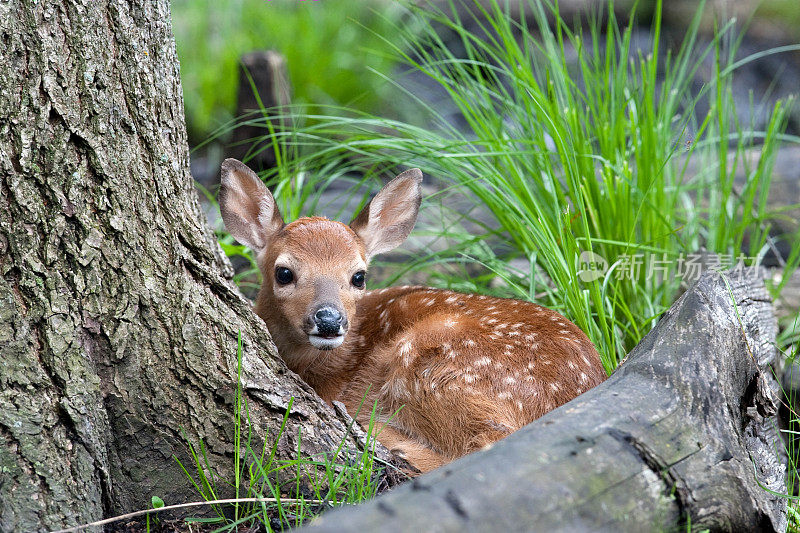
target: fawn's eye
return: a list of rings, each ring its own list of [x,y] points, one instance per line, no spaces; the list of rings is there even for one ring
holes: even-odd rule
[[[351,281],[352,285],[358,288],[363,288],[365,284],[365,271],[357,271],[352,277]]]
[[[282,285],[285,285],[292,282],[294,280],[294,276],[293,272],[289,269],[285,267],[277,267],[275,271],[275,277],[277,282]]]

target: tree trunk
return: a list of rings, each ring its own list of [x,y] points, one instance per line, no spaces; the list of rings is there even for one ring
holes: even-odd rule
[[[785,493],[786,472],[776,418],[777,385],[770,368],[776,354],[774,343],[777,327],[763,283],[749,277],[729,280],[715,274],[704,276],[691,290],[684,294],[608,380],[485,450],[458,460],[355,509],[335,510],[314,523],[313,532],[380,531],[663,531],[707,528],[713,531],[785,531],[787,500],[765,490]]]
[[[278,454],[285,457],[295,452],[298,431],[302,429],[302,450],[308,454],[331,450],[344,438],[346,421],[326,406],[278,360],[268,332],[230,281],[232,272],[201,212],[190,174],[179,72],[167,0],[20,0],[0,3],[0,300],[0,531],[32,531],[81,524],[114,514],[148,507],[153,494],[172,504],[198,498],[172,456],[191,463],[181,429],[194,444],[203,437],[213,465],[223,477],[231,472],[238,333],[242,336],[246,398],[255,435],[274,437],[291,397],[296,398]]]

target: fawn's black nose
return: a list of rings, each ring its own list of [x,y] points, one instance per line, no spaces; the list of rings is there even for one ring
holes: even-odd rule
[[[319,335],[325,337],[331,337],[339,335],[340,328],[343,324],[343,315],[337,308],[326,306],[317,310],[314,314],[314,323],[319,331]]]

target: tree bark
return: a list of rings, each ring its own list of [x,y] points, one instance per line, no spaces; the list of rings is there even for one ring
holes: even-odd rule
[[[346,420],[326,406],[277,359],[268,331],[230,281],[232,272],[200,210],[189,169],[181,87],[167,0],[19,0],[0,3],[0,340],[0,531],[31,531],[66,527],[149,506],[153,494],[172,504],[198,498],[172,456],[191,463],[181,431],[194,443],[204,438],[212,464],[223,477],[231,473],[238,334],[242,335],[246,398],[254,434],[273,438],[292,396],[295,400],[278,452],[282,458],[294,454],[299,429],[305,454],[333,450],[346,434]]]
[[[774,343],[777,328],[768,296],[762,283],[749,277],[729,280],[730,289],[722,275],[706,275],[665,314],[655,329],[634,349],[625,363],[605,382],[483,451],[472,454],[396,489],[359,508],[332,511],[315,522],[313,532],[380,531],[666,531],[686,528],[719,531],[785,531],[787,499],[772,495],[760,485],[784,494],[786,474],[776,420],[777,385],[770,368],[776,354]]]

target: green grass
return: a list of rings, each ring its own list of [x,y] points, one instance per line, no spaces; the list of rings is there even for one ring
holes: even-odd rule
[[[223,480],[210,463],[205,445],[201,439],[196,445],[186,440],[194,464],[186,465],[175,458],[198,493],[212,508],[217,517],[195,517],[186,519],[187,523],[199,523],[218,526],[215,532],[236,531],[241,525],[250,528],[259,523],[268,532],[299,526],[328,508],[360,502],[374,497],[383,467],[376,464],[375,453],[376,441],[372,436],[374,413],[366,430],[367,440],[362,450],[354,451],[345,448],[346,436],[331,453],[309,458],[301,453],[302,435],[298,434],[296,459],[281,459],[277,457],[278,443],[284,434],[293,399],[289,403],[282,423],[273,435],[264,436],[262,446],[257,448],[250,424],[248,403],[242,392],[242,354],[240,337],[237,355],[238,363],[236,380],[237,384],[234,419],[233,480]],[[223,504],[213,503],[232,491],[237,501]]]
[[[781,385],[780,400],[783,409],[788,411],[788,425],[779,429],[784,438],[785,445],[782,451],[788,459],[787,470],[787,481],[786,494],[778,494],[788,500],[788,532],[796,533],[800,532],[800,500],[797,495],[800,491],[797,483],[800,479],[800,419],[800,415],[797,411],[798,399],[795,395],[799,377],[796,373],[792,373],[789,382],[790,391],[785,389],[780,375],[775,377]],[[791,319],[793,320],[785,327],[783,335],[791,340],[782,343],[790,348],[781,350],[781,355],[785,369],[791,369],[800,354],[800,313]]]
[[[349,0],[302,1],[298,0],[219,0],[215,1],[173,0],[171,4],[173,25],[181,67],[181,77],[189,136],[196,142],[204,139],[216,128],[232,119],[235,111],[239,59],[242,54],[259,49],[275,49],[286,57],[294,102],[311,105],[326,104],[351,105],[363,110],[392,109],[391,86],[372,73],[390,74],[395,61],[383,52],[386,48],[380,36],[391,30],[401,12],[393,1],[353,2]]]
[[[790,390],[784,389],[781,375],[774,376],[780,386],[779,401],[783,409],[788,412],[786,427],[777,427],[775,431],[783,437],[776,445],[776,453],[780,458],[787,457],[786,493],[775,492],[761,483],[755,463],[753,465],[753,472],[755,477],[762,489],[776,496],[786,499],[788,504],[787,513],[788,517],[787,532],[796,533],[800,532],[800,487],[796,486],[800,478],[800,425],[800,415],[797,411],[798,399],[795,395],[795,391],[798,381],[798,376],[794,373],[789,381]],[[788,350],[781,350],[781,357],[786,368],[791,368],[800,353],[800,344],[795,344]],[[790,329],[794,333],[800,332],[800,315],[794,321]]]
[[[551,26],[552,6],[532,0],[526,3],[532,25],[497,2],[475,4],[484,36],[467,31],[455,8],[411,7],[407,25],[397,26],[385,43],[399,59],[443,88],[468,125],[466,130],[456,128],[422,99],[416,100],[432,126],[422,127],[380,116],[337,108],[327,114],[294,116],[295,129],[273,133],[274,149],[284,155],[271,179],[286,183],[300,172],[309,177],[347,167],[371,180],[413,165],[444,186],[426,204],[446,206],[457,198],[471,207],[433,217],[416,234],[448,244],[409,262],[388,282],[418,271],[434,285],[532,300],[562,312],[591,336],[609,372],[639,342],[682,290],[680,271],[700,248],[719,255],[720,263],[757,263],[769,248],[769,228],[780,215],[769,211],[766,202],[776,150],[782,142],[799,142],[783,135],[792,101],[776,103],[765,131],[757,131],[738,121],[730,83],[737,67],[758,57],[735,61],[739,38],[732,23],[721,24],[710,46],[698,49],[697,38],[703,4],[688,25],[684,42],[663,59],[659,54],[662,4],[657,2],[648,52],[632,47],[632,27],[609,17],[595,17],[586,32],[575,32],[558,16]],[[610,267],[600,279],[588,280],[578,259],[587,250],[606,258]],[[691,81],[705,58],[713,60],[713,77],[699,94],[692,94]],[[451,31],[466,51],[465,57],[454,57],[435,29]],[[798,238],[787,261],[786,280],[800,259]],[[710,111],[696,119],[693,112],[701,98]],[[638,256],[644,262],[638,275],[629,275]],[[747,175],[741,188],[733,182],[738,172]],[[566,60],[568,44],[575,59]],[[747,155],[757,146],[759,155]]]

